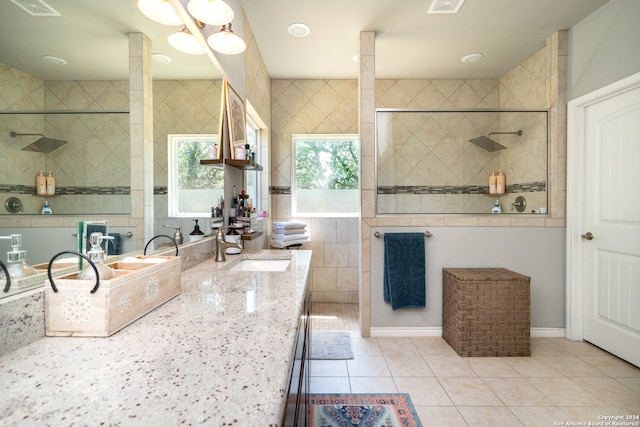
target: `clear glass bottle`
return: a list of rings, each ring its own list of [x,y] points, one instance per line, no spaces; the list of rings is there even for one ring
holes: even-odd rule
[[[101,246],[102,241],[106,239],[112,239],[112,236],[104,236],[99,232],[95,232],[90,235],[91,250],[86,253],[97,268],[99,277],[102,280],[109,280],[115,278],[115,271],[104,263],[105,259],[105,253]],[[95,271],[91,265],[87,265],[81,272],[77,278],[81,280],[90,280],[95,279]]]

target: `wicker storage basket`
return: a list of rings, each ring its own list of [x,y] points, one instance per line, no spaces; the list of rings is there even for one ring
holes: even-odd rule
[[[530,277],[502,268],[444,268],[443,273],[443,337],[460,356],[530,356]]]

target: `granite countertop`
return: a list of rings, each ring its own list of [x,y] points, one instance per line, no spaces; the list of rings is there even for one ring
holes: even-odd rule
[[[228,255],[225,263],[217,263],[211,258],[183,272],[181,294],[108,338],[46,337],[0,358],[0,382],[4,390],[0,405],[0,425],[106,425],[139,426],[162,425],[257,426],[280,425],[284,411],[299,318],[302,309],[312,251],[265,251],[242,253],[245,258],[293,258],[286,272],[231,272],[227,270],[239,257]]]

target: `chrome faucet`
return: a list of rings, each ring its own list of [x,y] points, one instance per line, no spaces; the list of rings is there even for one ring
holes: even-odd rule
[[[242,250],[243,248],[240,243],[231,242],[227,242],[225,239],[223,230],[230,227],[221,227],[217,229],[216,236],[216,252],[215,250],[216,255],[215,262],[222,262],[226,261],[225,252],[226,248],[231,247],[236,247]]]

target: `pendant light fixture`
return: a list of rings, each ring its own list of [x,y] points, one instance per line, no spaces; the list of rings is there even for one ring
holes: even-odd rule
[[[194,55],[200,55],[205,53],[205,51],[196,38],[185,26],[182,30],[173,33],[168,36],[168,41],[172,47],[184,53]]]
[[[199,21],[212,25],[223,25],[232,21],[234,17],[234,11],[224,0],[189,0],[187,7],[190,14]]]
[[[246,48],[246,43],[231,30],[231,23],[223,25],[220,30],[210,35],[207,40],[208,45],[217,52],[225,54],[238,54],[243,52]]]
[[[171,5],[169,4],[168,0],[139,0],[137,4],[139,9],[144,15],[153,20],[162,24],[174,26],[183,25],[183,22]]]

